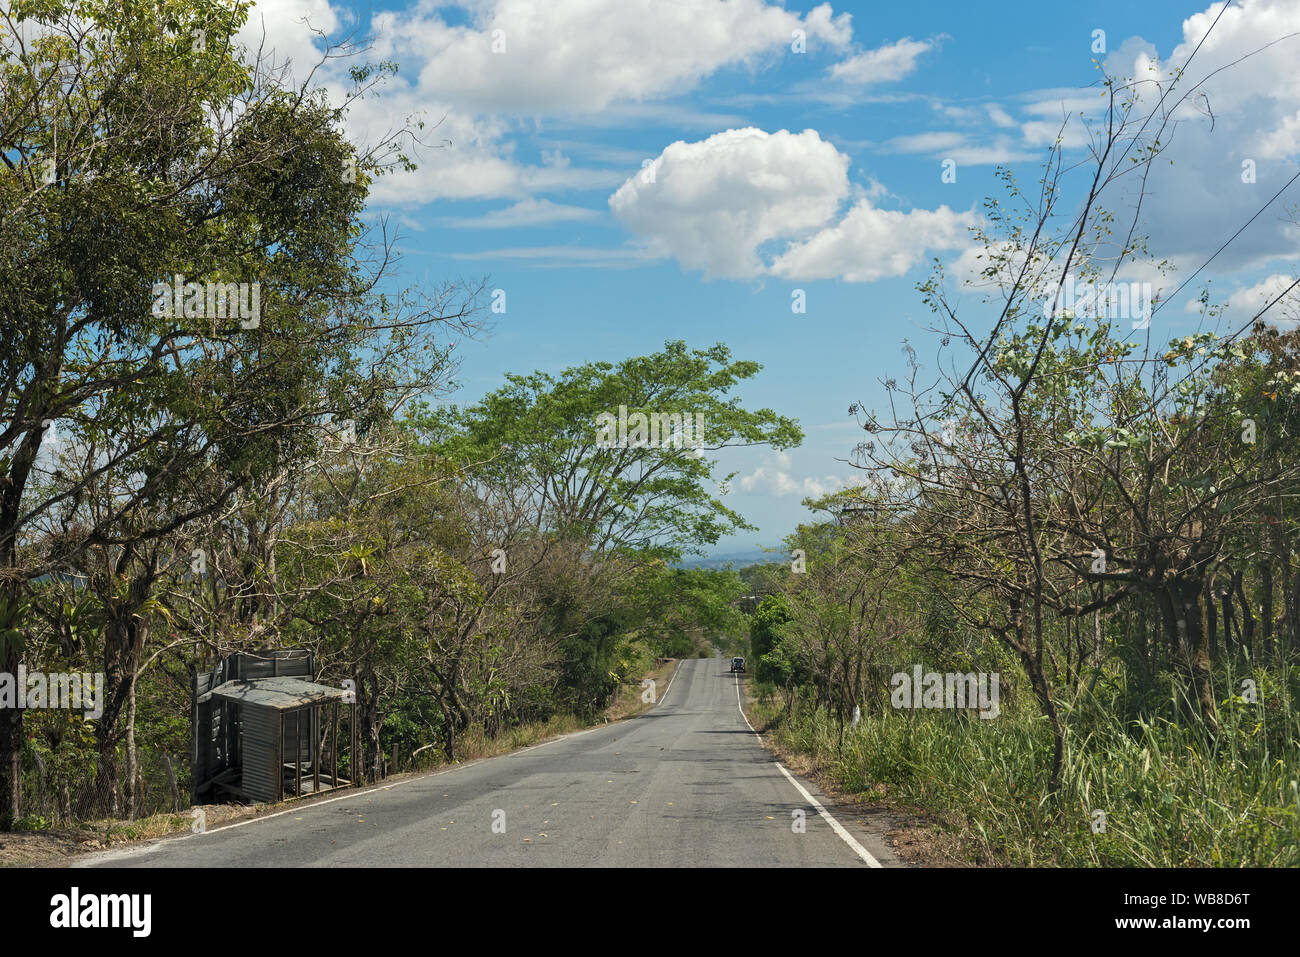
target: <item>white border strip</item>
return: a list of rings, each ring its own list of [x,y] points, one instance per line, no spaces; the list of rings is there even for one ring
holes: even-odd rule
[[[655,706],[662,704],[669,694],[677,676],[681,669],[685,659],[678,659],[669,683],[662,696],[661,695],[655,703]]]
[[[288,808],[268,814],[256,816],[187,835],[168,835],[134,846],[110,850],[107,854],[143,853],[167,843],[188,838],[202,837],[262,822],[288,814],[300,813],[322,806],[345,800],[350,800],[393,789],[413,782],[462,770],[487,761],[519,755],[556,742],[584,735],[607,728],[610,724],[604,724],[563,735],[514,751],[478,759],[441,770],[422,773],[399,781],[358,791],[349,791],[345,794]],[[656,706],[666,698],[681,667],[683,661],[679,660],[664,694],[655,702]]]
[[[772,762],[798,791],[807,802],[812,805],[838,836],[870,867],[883,868],[882,864],[872,855],[838,822],[822,804],[814,798],[792,774],[779,762]],[[761,738],[750,723],[744,712],[740,695],[740,680],[738,675],[735,682],[736,688],[738,709],[746,725],[756,738]]]

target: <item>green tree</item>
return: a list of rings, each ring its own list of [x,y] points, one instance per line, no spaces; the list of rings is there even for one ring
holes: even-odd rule
[[[508,384],[467,409],[445,408],[423,424],[448,458],[473,467],[473,477],[522,507],[535,531],[588,542],[597,553],[626,549],[674,562],[686,551],[698,552],[732,531],[753,527],[723,502],[719,486],[733,476],[715,476],[716,461],[707,454],[728,447],[762,445],[783,449],[799,444],[803,435],[795,422],[768,409],[748,410],[729,392],[762,369],[756,362],[735,360],[722,343],[705,350],[689,350],[681,341],[666,343],[663,351],[614,363],[588,363],[553,376],[546,373],[508,376]],[[621,409],[628,415],[702,417],[703,428],[698,449],[672,444],[669,434],[650,437],[644,445],[602,445],[601,416],[619,417]]]
[[[792,619],[793,614],[785,594],[776,593],[765,596],[759,603],[751,617],[749,635],[751,652],[756,680],[786,685],[792,676],[785,664],[785,659],[774,655],[780,636],[780,628]]]
[[[133,563],[135,552],[215,513],[293,460],[315,450],[321,420],[362,417],[353,411],[433,380],[445,356],[421,343],[440,320],[464,318],[472,307],[380,297],[359,221],[369,182],[397,159],[385,145],[361,155],[339,134],[344,109],[311,90],[287,89],[233,45],[249,3],[195,0],[126,4],[113,0],[19,0],[0,16],[0,236],[0,625],[7,624],[29,581],[73,568],[91,546],[121,550],[108,559],[127,580],[106,631],[110,684],[101,733],[108,787],[115,793],[116,721],[130,703],[147,636],[141,615],[161,563]],[[21,710],[0,715],[0,828],[9,826],[20,798]],[[53,422],[67,446],[61,466],[41,475],[40,451]],[[0,646],[0,670],[14,670],[22,652],[20,635]],[[377,81],[377,72],[359,67],[346,102]],[[83,503],[92,486],[109,496],[88,512]]]

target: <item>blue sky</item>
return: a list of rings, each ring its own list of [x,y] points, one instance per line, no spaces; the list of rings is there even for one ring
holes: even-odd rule
[[[937,346],[915,287],[933,256],[960,271],[971,264],[969,234],[1002,162],[1032,183],[1065,114],[1097,109],[1100,60],[1110,75],[1159,77],[1182,63],[1209,32],[1190,73],[1199,77],[1253,50],[1248,60],[1211,78],[1178,117],[1169,159],[1142,213],[1153,252],[1178,270],[1155,283],[1168,294],[1296,172],[1300,136],[1300,37],[1300,1],[1254,0],[1230,5],[1164,0],[1062,4],[1031,2],[776,4],[753,0],[519,0],[374,6],[321,0],[264,0],[249,26],[300,67],[317,47],[301,18],[337,37],[354,29],[371,38],[371,57],[398,61],[399,78],[352,113],[356,140],[372,142],[411,113],[441,123],[418,158],[420,170],[380,181],[371,210],[399,227],[403,282],[485,276],[507,299],[489,337],[463,346],[460,402],[501,385],[503,375],[647,353],[676,338],[701,347],[720,340],[766,368],[740,391],[748,406],[769,406],[802,422],[805,444],[785,457],[754,449],[725,454],[724,465],[741,473],[728,500],[761,529],[718,544],[718,553],[775,544],[808,514],[800,501],[854,475],[844,462],[859,434],[846,412],[852,402],[881,405],[880,379],[902,374],[904,338],[928,358]],[[1294,274],[1300,241],[1285,209],[1300,202],[1300,186],[1285,194],[1204,273],[1217,297],[1241,313]],[[1197,281],[1153,320],[1156,338],[1178,335],[1195,325]],[[1080,124],[1066,132],[1067,156],[1085,156]],[[806,294],[806,314],[790,311],[795,288]],[[943,181],[944,160],[955,162],[955,182]]]

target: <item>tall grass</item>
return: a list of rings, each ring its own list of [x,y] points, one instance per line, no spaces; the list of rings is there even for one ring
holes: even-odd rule
[[[802,710],[785,717],[774,702],[756,706],[779,745],[811,757],[841,790],[875,796],[931,812],[956,832],[970,859],[1015,865],[1114,866],[1300,866],[1300,681],[1296,672],[1254,672],[1258,699],[1252,703],[1235,694],[1220,701],[1218,733],[1212,735],[1188,716],[1177,677],[1168,675],[1139,695],[1115,675],[1063,705],[1066,736],[1061,789],[1054,800],[1045,794],[1051,753],[1051,734],[1031,703],[1022,702],[991,720],[946,711],[894,711],[865,715],[857,727],[845,730],[841,749],[837,722],[822,710]],[[1224,688],[1241,689],[1236,676],[1221,675]]]

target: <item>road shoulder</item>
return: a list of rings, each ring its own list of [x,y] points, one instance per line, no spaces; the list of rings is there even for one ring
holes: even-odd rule
[[[749,694],[749,679],[739,682],[745,717],[768,752],[792,774],[796,775],[805,788],[884,866],[961,867],[976,866],[955,856],[946,849],[951,844],[937,824],[918,814],[885,805],[835,788],[820,768],[806,756],[782,747],[756,723]]]
[[[109,858],[190,834],[194,820],[191,809],[182,812],[161,814],[134,821],[106,820],[70,827],[28,832],[0,833],[0,867],[61,867],[84,864],[91,858]],[[663,690],[652,702],[643,701],[642,689],[634,684],[623,688],[599,719],[572,731],[546,736],[510,749],[452,763],[444,763],[425,769],[392,774],[379,782],[307,798],[273,804],[239,805],[202,805],[204,830],[209,833],[328,803],[402,785],[407,782],[443,774],[528,751],[630,719],[650,709],[665,698],[681,662],[677,659],[661,659],[646,678]]]

